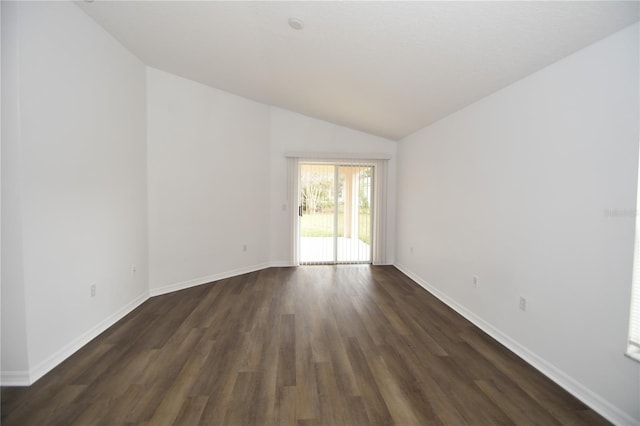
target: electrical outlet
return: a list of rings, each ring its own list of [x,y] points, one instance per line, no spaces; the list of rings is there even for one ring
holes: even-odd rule
[[[477,276],[473,276],[473,284],[474,288],[477,288],[479,283],[479,277]]]
[[[96,295],[96,286],[95,284],[91,284],[90,287],[90,295],[91,297],[95,297]]]
[[[131,268],[131,274],[132,276],[136,274],[137,270],[137,269],[136,265],[132,265]]]
[[[245,243],[242,247],[242,251],[245,252],[247,251],[247,246]]]
[[[525,298],[521,296],[519,300],[519,309],[523,311],[526,311],[526,302],[527,304],[526,298]]]

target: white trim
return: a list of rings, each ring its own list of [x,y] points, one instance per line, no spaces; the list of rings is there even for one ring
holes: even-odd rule
[[[637,191],[634,240],[634,250],[630,302],[630,308],[628,330],[627,348],[626,355],[631,359],[640,362],[640,216],[637,211],[640,211],[640,170],[638,171]]]
[[[151,288],[149,293],[151,297],[165,294],[201,285],[208,284],[212,282],[240,275],[264,269],[270,267],[270,263],[266,262],[250,266],[239,268],[219,273],[197,278],[157,288]]]
[[[614,424],[622,426],[638,424],[635,419],[566,374],[545,360],[500,331],[442,292],[425,281],[401,264],[394,264],[394,266],[430,293],[538,370],[546,376]],[[286,267],[295,266],[286,261],[273,261],[196,279],[162,287],[143,294],[76,339],[71,342],[34,368],[29,371],[4,371],[0,373],[0,381],[3,386],[28,386],[32,384],[74,353],[143,303],[150,297],[168,293],[259,270],[275,267]]]
[[[88,343],[128,314],[147,300],[149,296],[148,292],[145,292],[126,305],[90,329],[61,348],[46,359],[27,372],[23,371],[3,371],[0,376],[2,386],[28,386],[34,383],[39,379]]]
[[[640,362],[640,348],[632,344],[629,344],[626,353],[625,351],[625,356],[626,356],[634,361],[639,362]]]
[[[30,386],[29,372],[25,370],[21,371],[12,371],[2,372],[0,375],[0,382],[2,386]]]
[[[442,292],[425,281],[401,264],[395,264],[394,266],[434,296],[471,322],[494,339],[528,363],[557,384],[614,424],[620,426],[637,425],[637,420],[611,403],[601,396],[595,393],[556,367],[493,326]]]
[[[301,205],[299,198],[299,185],[300,175],[299,166],[300,160],[297,158],[287,158],[288,170],[287,176],[288,180],[288,201],[290,206],[289,217],[289,228],[291,233],[290,237],[290,259],[289,263],[293,265],[299,265],[299,209]]]
[[[73,354],[142,304],[152,297],[224,279],[272,267],[287,267],[296,266],[287,261],[274,261],[237,269],[166,286],[145,292],[92,328],[66,345],[33,368],[28,371],[0,371],[0,385],[5,386],[29,386],[35,382]]]
[[[385,264],[387,261],[387,225],[388,219],[387,215],[388,167],[387,161],[381,160],[377,160],[374,165],[373,189],[374,193],[372,194],[373,202],[373,230],[372,259],[372,264],[377,265]]]
[[[337,153],[315,152],[286,152],[284,156],[288,158],[311,159],[319,159],[331,161],[338,161],[346,159],[349,160],[353,159],[358,160],[390,160],[392,155],[381,153]]]
[[[304,163],[313,163],[339,165],[355,165],[370,166],[374,169],[372,203],[373,211],[371,265],[384,265],[393,264],[387,258],[387,244],[388,220],[387,213],[388,207],[387,203],[388,179],[388,161],[391,157],[386,154],[345,154],[346,157],[335,157],[343,154],[321,153],[285,153],[289,161],[289,179],[288,186],[290,205],[296,206],[290,219],[291,239],[291,262],[295,265],[299,265],[299,232],[298,207],[300,203],[298,198],[299,192],[299,164]],[[292,179],[295,174],[296,179]]]

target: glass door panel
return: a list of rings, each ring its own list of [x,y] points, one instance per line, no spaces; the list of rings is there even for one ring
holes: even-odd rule
[[[302,264],[325,263],[334,263],[336,258],[335,245],[335,228],[336,222],[335,195],[335,166],[326,164],[300,164],[300,206],[299,210],[300,220],[300,260]]]
[[[337,213],[339,222],[337,244],[337,263],[371,263],[371,242],[372,226],[371,215],[373,166],[338,166],[339,196]]]
[[[372,220],[373,166],[326,164],[300,164],[299,218],[300,222],[300,263],[307,264],[348,263],[371,263]]]

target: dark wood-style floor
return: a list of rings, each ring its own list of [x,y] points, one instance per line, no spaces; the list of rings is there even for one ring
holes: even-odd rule
[[[28,388],[2,388],[2,425],[116,425],[129,423],[191,425],[384,425],[607,424],[605,420],[429,294],[393,267],[345,266],[316,266],[295,268],[271,268],[151,299]]]

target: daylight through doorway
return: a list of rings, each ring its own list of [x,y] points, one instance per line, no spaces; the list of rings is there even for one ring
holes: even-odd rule
[[[299,230],[299,258],[301,264],[368,263],[372,263],[373,217],[373,203],[374,167],[369,165],[330,164],[325,163],[301,163],[299,174],[299,206],[298,210]]]

